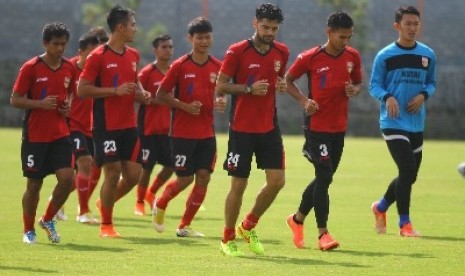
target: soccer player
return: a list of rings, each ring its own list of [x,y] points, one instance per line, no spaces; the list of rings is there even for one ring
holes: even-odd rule
[[[362,78],[361,65],[361,59],[358,51],[349,46],[353,33],[353,19],[342,10],[329,15],[326,28],[327,40],[325,44],[311,48],[299,54],[286,75],[286,80],[288,87],[287,92],[300,103],[308,116],[305,121],[305,143],[303,147],[303,154],[313,165],[315,172],[315,177],[309,184],[303,192],[299,207],[295,213],[288,216],[287,223],[293,233],[294,244],[299,248],[304,248],[303,222],[313,207],[314,209],[318,231],[318,245],[321,250],[329,250],[338,247],[339,243],[331,237],[328,231],[327,224],[329,212],[329,195],[328,190],[338,166],[343,152],[345,134],[347,127],[349,98],[359,95]],[[308,79],[308,96],[304,96],[295,81],[305,74]]]
[[[230,115],[230,125],[227,157],[224,163],[224,168],[231,177],[231,187],[225,202],[225,222],[223,239],[220,244],[223,254],[231,256],[243,256],[242,251],[238,250],[235,241],[236,232],[249,244],[249,248],[256,254],[263,255],[265,250],[257,237],[255,229],[259,219],[272,203],[285,183],[285,161],[283,143],[277,120],[276,107],[276,92],[283,93],[286,89],[286,84],[283,79],[289,54],[288,46],[274,40],[283,19],[282,11],[278,6],[269,3],[259,5],[256,9],[253,25],[255,32],[250,39],[243,40],[233,44],[227,50],[217,82],[217,93],[220,97],[225,94],[231,94],[232,100]],[[252,155],[255,154],[257,167],[265,170],[266,181],[259,193],[252,208],[240,224],[235,228],[242,203],[243,194],[247,186],[251,168]]]
[[[100,177],[100,168],[96,166],[93,159],[94,153],[94,149],[92,135],[92,108],[93,102],[91,98],[84,98],[78,97],[76,93],[73,93],[71,103],[71,112],[69,118],[69,125],[71,133],[71,138],[74,144],[74,154],[76,159],[77,171],[75,177],[75,185],[79,203],[78,214],[76,222],[94,224],[99,222],[93,216],[90,210],[88,202],[93,191]],[[77,76],[80,75],[85,65],[87,56],[101,43],[95,33],[91,31],[80,38],[79,43],[78,55],[70,60],[76,68]],[[77,86],[77,80],[75,85]]]
[[[171,66],[158,89],[157,96],[161,103],[167,104],[174,109],[171,124],[171,135],[172,151],[176,178],[168,182],[161,196],[157,198],[153,208],[153,225],[156,231],[160,233],[164,231],[164,217],[167,206],[171,200],[194,181],[194,185],[186,203],[186,208],[176,232],[177,237],[198,237],[204,235],[194,230],[189,226],[205,198],[210,180],[210,176],[214,169],[216,158],[216,140],[213,125],[213,109],[224,110],[225,102],[214,101],[214,91],[218,72],[221,65],[220,61],[209,54],[212,43],[212,26],[209,20],[199,16],[188,23],[188,38],[192,46],[192,51],[176,60]],[[170,95],[174,88],[175,94]]]
[[[27,187],[22,199],[24,231],[23,242],[29,244],[36,243],[36,235],[34,224],[40,193],[44,178],[50,174],[55,174],[57,182],[44,215],[39,220],[39,224],[46,232],[49,240],[53,243],[60,243],[60,237],[55,228],[56,222],[52,219],[68,197],[73,183],[73,174],[74,160],[68,126],[65,117],[69,115],[70,109],[68,98],[73,89],[76,76],[74,66],[67,60],[62,57],[70,37],[70,33],[66,25],[60,22],[54,22],[45,25],[43,29],[43,45],[46,51],[41,55],[33,58],[24,63],[20,70],[13,88],[11,99],[12,106],[26,110],[24,119],[21,155],[23,175],[27,178]]]
[[[150,92],[152,96],[149,105],[141,105],[138,114],[138,128],[140,137],[142,152],[142,172],[137,189],[137,201],[135,207],[135,214],[143,216],[145,213],[144,199],[149,205],[151,209],[155,198],[155,194],[166,181],[170,178],[174,171],[171,153],[170,141],[168,136],[170,128],[170,113],[171,109],[168,106],[159,104],[156,99],[156,93],[161,81],[168,70],[173,53],[173,43],[170,35],[162,35],[155,38],[152,44],[155,57],[155,61],[142,68],[139,74],[139,78],[145,90]],[[163,166],[148,189],[147,188],[152,170],[158,162]]]
[[[108,12],[107,21],[111,34],[107,44],[97,47],[88,57],[84,69],[81,74],[78,89],[78,97],[94,97],[93,116],[93,134],[95,149],[95,163],[103,168],[104,178],[98,203],[101,215],[100,237],[116,238],[121,236],[115,229],[113,223],[113,210],[114,202],[132,189],[138,181],[141,173],[140,148],[136,125],[136,115],[134,107],[136,95],[145,97],[150,94],[143,89],[138,81],[137,70],[137,65],[139,61],[138,51],[125,45],[133,41],[137,31],[134,11],[117,5]]]
[[[398,174],[390,183],[383,197],[378,201],[373,203],[371,207],[375,217],[375,230],[382,235],[386,232],[386,213],[391,204],[396,203],[399,218],[400,236],[416,237],[421,235],[414,230],[409,216],[412,186],[415,182],[422,159],[423,131],[426,113],[424,103],[434,94],[436,87],[436,57],[434,51],[426,45],[416,40],[421,25],[420,12],[413,6],[402,6],[395,13],[394,29],[398,32],[398,39],[379,51],[374,60],[371,74],[370,89],[370,95],[380,103],[380,129],[389,151],[398,169]]]

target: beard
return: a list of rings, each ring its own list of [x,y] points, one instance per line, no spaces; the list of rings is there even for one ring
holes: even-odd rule
[[[258,34],[258,31],[256,34],[256,37],[259,43],[262,44],[267,44],[267,45],[272,43],[274,39],[274,36],[270,35],[265,37]]]

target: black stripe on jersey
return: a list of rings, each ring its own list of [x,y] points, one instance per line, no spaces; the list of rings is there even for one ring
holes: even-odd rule
[[[387,72],[399,69],[403,69],[407,68],[412,69],[429,70],[428,69],[430,63],[430,59],[428,57],[428,66],[425,67],[422,63],[422,59],[427,57],[413,54],[406,54],[402,55],[397,55],[389,58],[385,60]]]
[[[139,135],[143,135],[144,134],[145,126],[145,120],[146,106],[147,105],[141,104],[139,108],[137,119],[138,123],[138,133]]]
[[[101,131],[105,131],[106,129],[105,115],[104,100],[106,98],[96,98],[94,99],[93,110],[93,129]],[[101,82],[100,77],[98,77],[95,82],[95,86],[97,87],[101,87]],[[98,118],[97,120],[94,118]]]

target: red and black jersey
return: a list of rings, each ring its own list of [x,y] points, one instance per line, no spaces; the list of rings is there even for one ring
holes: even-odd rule
[[[75,89],[73,95],[71,105],[71,110],[69,118],[69,127],[71,132],[78,131],[82,133],[88,137],[92,137],[92,116],[93,98],[82,98],[78,96]],[[76,75],[77,77],[75,83],[77,88],[80,74],[82,73],[82,69],[78,67],[77,63],[79,60],[79,55],[70,59],[76,70]]]
[[[79,77],[91,82],[100,87],[111,87],[115,88],[124,83],[137,83],[138,79],[137,74],[137,65],[139,61],[139,55],[136,49],[126,46],[122,54],[116,53],[107,45],[101,45],[92,51],[87,58],[84,69]],[[93,129],[105,130],[108,131],[124,129],[136,127],[136,116],[134,106],[135,93],[123,96],[112,96],[101,98],[95,98],[93,108]]]
[[[202,103],[201,110],[199,115],[192,115],[182,110],[177,109],[173,111],[171,122],[171,136],[176,138],[199,139],[209,138],[214,136],[213,118],[214,100],[214,91],[218,72],[221,66],[221,62],[210,55],[208,61],[203,64],[198,64],[192,60],[191,54],[187,54],[176,60],[171,66],[165,77],[160,85],[165,91],[171,91],[174,87],[174,97],[183,102],[190,103],[194,101],[199,101]]]
[[[33,100],[42,100],[48,96],[57,95],[57,109],[62,107],[64,102],[75,89],[75,84],[76,75],[74,66],[66,59],[62,59],[62,62],[59,68],[55,69],[50,68],[40,57],[34,57],[22,65],[13,88],[14,92]],[[26,111],[23,128],[23,138],[31,142],[50,142],[69,135],[69,129],[65,118],[57,110],[31,109]]]
[[[170,127],[170,107],[164,105],[152,104],[150,105],[141,105],[138,114],[138,128],[141,135],[155,135],[168,134]],[[156,93],[161,82],[165,75],[152,63],[145,66],[139,73],[139,79],[145,90],[151,92],[151,97],[156,98]]]
[[[302,53],[297,57],[295,63],[289,68],[289,74],[296,79],[307,73],[308,81],[309,97],[318,103],[319,107],[318,111],[310,117],[308,128],[313,131],[334,133],[346,131],[348,116],[348,98],[345,93],[345,87],[346,83],[360,84],[362,80],[361,63],[361,59],[358,51],[350,47],[346,47],[344,51],[338,56],[329,55],[321,46],[317,46]]]
[[[276,104],[275,94],[278,77],[284,77],[289,54],[289,50],[285,44],[276,41],[272,43],[269,51],[263,54],[257,51],[253,45],[251,40],[244,40],[230,46],[226,53],[220,72],[232,78],[233,82],[237,84],[251,85],[258,80],[267,80],[270,85],[266,96],[258,96],[247,94],[238,94],[232,96],[232,104],[230,116],[230,126],[235,131],[250,133],[265,133],[274,129],[277,123]]]

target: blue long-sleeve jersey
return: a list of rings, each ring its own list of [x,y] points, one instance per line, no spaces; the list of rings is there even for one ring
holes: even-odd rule
[[[371,74],[370,89],[371,96],[380,102],[380,128],[385,129],[390,128],[404,130],[410,132],[421,132],[424,130],[425,116],[426,112],[424,103],[421,107],[418,113],[409,113],[407,110],[408,103],[417,95],[422,93],[428,98],[435,92],[436,84],[436,57],[434,51],[423,43],[416,42],[415,46],[408,48],[400,46],[397,42],[393,42],[378,52],[374,60]],[[385,101],[389,96],[393,96],[398,101],[400,112],[400,116],[396,118],[389,117],[386,107]]]

